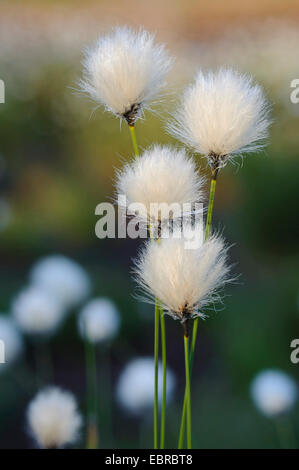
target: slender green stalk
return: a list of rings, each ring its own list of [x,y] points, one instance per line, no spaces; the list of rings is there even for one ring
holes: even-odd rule
[[[134,151],[136,157],[139,157],[139,153],[137,141],[135,131],[135,126],[133,125],[134,126],[129,125],[130,132],[132,140],[133,147]]]
[[[217,176],[218,170],[213,170],[212,175],[210,186],[210,192],[207,218],[205,232],[205,240],[209,237],[211,226],[215,195]],[[184,438],[186,418],[186,410],[187,402],[186,389],[185,391],[184,400],[182,413],[178,445],[178,449],[182,449]],[[192,342],[190,354],[190,374],[192,375],[195,347],[196,343],[199,318],[197,317],[193,323],[193,327]]]
[[[209,201],[207,219],[206,223],[205,236],[205,240],[209,237],[211,226],[212,217],[213,211],[215,194],[216,186],[216,182],[217,174],[213,174],[213,176],[211,180]]]
[[[192,439],[191,416],[191,401],[190,378],[190,372],[189,349],[189,340],[188,336],[184,335],[184,343],[185,359],[185,363],[186,385],[186,407],[187,413],[186,411],[187,431],[187,449],[191,449],[192,447]]]
[[[98,442],[99,438],[98,433],[98,404],[97,383],[96,354],[95,345],[86,338],[85,341],[86,373],[87,385],[87,440],[86,447],[89,449],[94,449],[98,448]]]
[[[292,423],[289,417],[287,416],[280,416],[273,419],[275,426],[277,434],[278,440],[282,449],[296,449],[297,447],[296,439],[295,434]]]
[[[154,373],[155,377],[154,390],[154,449],[158,449],[158,369],[159,363],[158,365],[159,343],[159,308],[157,299],[156,298],[155,307],[155,324],[154,347]]]
[[[35,358],[36,368],[36,383],[38,388],[46,384],[53,382],[54,378],[54,370],[53,366],[52,361],[50,346],[48,341],[42,340],[36,340],[33,345]]]
[[[102,345],[100,359],[100,363],[101,365],[99,373],[99,383],[106,384],[100,392],[101,396],[101,402],[98,408],[98,414],[101,418],[101,428],[105,430],[104,436],[101,435],[101,446],[113,447],[113,432],[112,419],[111,398],[112,394],[111,387],[111,344],[107,343],[106,345]]]
[[[158,367],[159,345],[159,311],[158,298],[155,301],[155,323],[154,346],[154,360],[155,364],[154,367],[155,371],[154,372],[155,376],[154,383],[154,448],[158,450]],[[129,125],[130,132],[134,151],[136,157],[139,158],[139,152],[138,147],[134,125]],[[150,238],[153,238],[150,225],[149,226]],[[161,419],[161,427],[162,425],[162,417]],[[164,443],[164,436],[163,441]],[[161,437],[162,440],[162,434]]]
[[[162,356],[163,378],[162,404],[161,413],[161,417],[160,440],[160,449],[164,449],[165,441],[165,432],[166,412],[166,378],[167,366],[166,359],[167,361],[166,354],[166,342],[165,325],[165,321],[164,312],[162,308],[160,308],[160,314],[161,334]]]
[[[185,428],[186,420],[187,398],[187,394],[185,389],[184,401],[181,420],[180,431],[179,436],[178,449],[182,449],[183,447]],[[194,321],[193,326],[191,349],[189,356],[190,368],[190,375],[192,375],[194,356],[195,347],[197,335],[198,325],[198,319],[197,317]]]

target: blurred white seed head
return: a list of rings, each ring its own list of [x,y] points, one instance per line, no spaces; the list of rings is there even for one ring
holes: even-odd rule
[[[14,322],[11,318],[6,315],[0,314],[0,340],[3,341],[4,347],[4,358],[5,362],[0,364],[0,373],[13,364],[14,361],[19,357],[22,352],[23,348],[23,340],[21,335]]]
[[[194,205],[194,203],[203,201],[203,189],[204,179],[198,175],[194,161],[187,156],[186,152],[182,149],[178,149],[167,146],[154,145],[153,147],[145,151],[139,158],[135,158],[132,162],[126,164],[122,170],[117,173],[117,185],[118,201],[120,201],[120,196],[126,196],[126,204],[138,204],[138,218],[142,221],[149,222],[153,225],[159,221],[159,216],[163,220],[163,215],[169,219],[169,210],[164,214],[163,208],[174,206],[174,212],[180,216],[184,214],[184,205]]]
[[[251,384],[250,390],[253,401],[260,412],[269,417],[273,417],[284,413],[290,411],[296,402],[298,391],[295,381],[285,373],[279,370],[269,369],[261,372],[255,377]]]
[[[228,281],[229,267],[227,263],[227,248],[222,238],[216,235],[212,236],[206,241],[192,245],[188,248],[189,235],[184,231],[178,239],[176,232],[167,238],[162,238],[159,243],[149,240],[135,262],[135,270],[136,280],[145,293],[145,297],[152,301],[158,297],[165,311],[177,319],[183,321],[194,316],[203,316],[202,309],[220,298],[219,291]],[[198,238],[195,232],[194,239]]]
[[[41,259],[32,267],[31,276],[32,283],[46,291],[59,302],[66,308],[71,308],[82,302],[88,295],[91,289],[90,280],[85,270],[76,262],[62,255],[53,255]]]
[[[119,378],[117,385],[117,398],[120,404],[131,413],[138,414],[154,406],[154,362],[153,358],[146,357],[142,357],[133,360],[128,363],[123,370]],[[175,385],[175,378],[171,370],[167,368],[167,397],[168,401],[172,397]],[[160,403],[162,398],[162,366],[159,362],[159,370],[158,374],[159,386],[158,394]]]
[[[167,125],[168,131],[174,136],[197,152],[207,157],[210,165],[219,168],[235,155],[260,150],[265,144],[265,140],[268,135],[269,122],[269,106],[261,87],[253,82],[251,77],[230,69],[222,68],[215,72],[198,72],[193,83],[184,91],[181,102],[172,122]]]
[[[94,46],[87,50],[83,64],[84,68],[83,78],[79,83],[81,90],[86,93],[94,100],[102,105],[116,116],[125,118],[131,126],[140,115],[143,107],[148,107],[149,103],[160,94],[165,85],[165,77],[171,67],[172,61],[162,45],[155,44],[153,35],[142,29],[134,31],[126,27],[114,29],[112,33],[100,37]]]
[[[30,403],[27,410],[27,418],[30,431],[33,436],[41,448],[59,448],[75,442],[78,437],[78,433],[82,423],[82,419],[78,411],[76,401],[74,397],[71,393],[62,390],[57,387],[49,387],[40,391]]]
[[[83,338],[87,338],[91,342],[95,343],[109,340],[115,337],[119,329],[120,323],[120,318],[119,313],[114,303],[109,298],[95,298],[88,302],[83,308],[80,313],[78,321],[79,332]]]
[[[54,332],[60,324],[64,316],[64,312],[59,303],[47,292],[34,286],[30,286],[19,293],[12,302],[12,313],[17,324],[21,330],[28,334],[50,334]]]

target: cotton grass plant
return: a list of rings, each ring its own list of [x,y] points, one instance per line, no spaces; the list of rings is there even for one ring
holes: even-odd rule
[[[0,314],[0,338],[3,343],[5,347],[4,352],[4,356],[5,362],[0,362],[0,373],[2,373],[9,369],[21,355],[23,351],[24,345],[23,339],[21,333],[16,324],[14,320],[8,315]]]
[[[159,97],[166,85],[165,78],[171,67],[172,62],[163,45],[154,44],[154,36],[141,28],[136,32],[128,27],[114,28],[112,33],[100,36],[95,44],[86,51],[83,66],[83,77],[79,83],[81,90],[88,94],[90,98],[117,117],[126,121],[129,126],[136,156],[138,152],[134,127],[136,122],[142,115],[144,109],[150,109],[151,103]]]
[[[236,157],[262,149],[266,144],[270,122],[270,107],[262,88],[253,81],[252,77],[242,74],[230,68],[221,68],[215,72],[204,72],[199,70],[193,83],[187,87],[183,93],[178,107],[172,118],[167,124],[167,131],[198,154],[202,155],[206,159],[211,171],[210,193],[206,223],[205,238],[209,238],[211,226],[217,177],[220,170],[229,162],[234,162]],[[192,366],[198,326],[198,319],[194,321],[191,355],[190,360]],[[185,395],[179,443],[179,447],[181,447],[184,434],[184,424],[186,408],[186,393]]]
[[[38,260],[32,267],[30,274],[32,285],[38,287],[49,294],[53,298],[61,305],[63,309],[71,309],[81,304],[87,297],[91,290],[91,285],[89,277],[84,269],[75,261],[66,256],[58,254],[44,257]]]
[[[295,435],[292,423],[290,419],[290,412],[295,405],[298,398],[298,386],[294,379],[284,372],[277,369],[267,369],[261,371],[255,376],[250,385],[250,392],[253,402],[260,413],[272,421],[276,429],[278,437],[281,447],[286,448],[296,448],[296,442]]]
[[[27,410],[27,420],[29,432],[35,440],[38,446],[45,449],[58,449],[75,443],[78,438],[79,432],[82,425],[82,419],[77,406],[76,400],[72,394],[57,387],[47,387],[39,392],[30,403]]]
[[[262,149],[268,136],[269,118],[269,107],[262,88],[254,83],[253,79],[234,70],[222,68],[215,72],[198,72],[193,83],[184,92],[177,110],[166,125],[169,132],[195,153],[205,157],[211,172],[210,193],[205,227],[196,220],[197,210],[196,204],[205,202],[203,187],[204,180],[192,157],[188,157],[185,150],[155,144],[140,155],[136,139],[134,125],[153,99],[159,97],[165,86],[165,77],[172,63],[163,46],[155,45],[152,35],[142,30],[135,32],[127,28],[117,28],[110,34],[100,37],[95,46],[87,51],[84,66],[83,78],[80,83],[81,89],[108,111],[128,123],[131,133],[135,158],[117,172],[116,187],[120,210],[126,209],[128,203],[136,207],[134,214],[136,223],[145,224],[149,236],[135,263],[135,277],[145,299],[155,304],[154,349],[154,448],[164,448],[165,443],[167,386],[165,313],[182,323],[184,336],[185,370],[186,385],[179,436],[178,448],[184,447],[185,429],[187,425],[187,449],[192,447],[191,406],[191,378],[199,319],[206,316],[206,311],[222,299],[222,289],[231,278],[226,243],[214,230],[211,235],[211,226],[217,176],[220,170],[229,162],[235,162],[235,157]],[[174,217],[172,211],[162,215],[162,204],[180,206],[179,216]],[[159,383],[162,380],[160,443],[158,428],[159,408]],[[159,374],[159,347],[160,333],[162,354],[162,379]],[[130,385],[123,379],[128,397],[130,394]],[[153,214],[152,205],[158,206],[159,210]],[[193,333],[190,341],[190,326],[193,322]],[[189,204],[188,210],[183,209],[185,204]]]
[[[97,348],[101,345],[101,352],[105,351],[106,355],[102,354],[102,365],[106,364],[106,376],[104,380],[106,388],[109,388],[110,374],[109,367],[107,367],[110,346],[111,342],[118,333],[120,326],[120,315],[114,303],[109,298],[94,298],[84,305],[79,314],[78,321],[78,327],[79,333],[84,341],[85,345],[86,371],[87,393],[87,448],[97,448],[99,444],[99,399],[98,389],[97,356],[96,357]],[[107,425],[107,419],[105,424]]]

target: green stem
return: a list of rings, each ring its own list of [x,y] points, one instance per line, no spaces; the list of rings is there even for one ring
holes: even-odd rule
[[[187,394],[185,389],[185,391],[184,400],[182,413],[180,429],[178,447],[178,449],[182,449],[183,447],[185,428],[186,420],[187,398]],[[191,350],[189,355],[190,371],[190,376],[192,375],[194,356],[195,347],[197,335],[198,325],[198,318],[194,319],[192,337]]]
[[[111,362],[110,353],[111,355],[110,343],[102,346],[101,363],[101,367],[99,373],[99,383],[105,384],[105,388],[101,389],[101,406],[98,406],[98,414],[101,418],[101,425],[102,429],[105,429],[105,435],[101,437],[101,442],[103,446],[109,447],[113,447],[113,434],[112,419],[111,398],[112,394],[111,387]]]
[[[132,140],[133,147],[135,155],[135,156],[139,158],[139,153],[137,141],[135,131],[135,126],[133,125],[134,126],[129,125],[130,132]]]
[[[36,367],[36,382],[38,388],[46,384],[53,382],[53,375],[54,377],[52,359],[51,355],[50,346],[48,342],[43,340],[38,340],[33,343],[35,357]]]
[[[211,226],[212,218],[214,203],[215,194],[217,177],[217,173],[213,173],[212,176],[210,187],[210,192],[208,210],[206,225],[205,234],[205,240],[209,237]]]
[[[86,338],[85,341],[86,365],[87,391],[87,440],[86,447],[89,449],[94,449],[98,448],[98,406],[97,381],[96,358],[96,354],[95,345]]]
[[[296,449],[297,447],[296,439],[294,430],[290,418],[287,416],[280,416],[273,419],[276,429],[277,435],[280,445],[281,449]]]
[[[154,449],[158,449],[158,371],[159,363],[158,365],[159,342],[159,310],[158,301],[156,298],[155,307],[155,324],[154,347],[154,376],[155,374],[154,381]]]
[[[163,310],[161,307],[160,312],[161,335],[162,353],[163,380],[162,402],[161,415],[161,419],[160,442],[160,449],[164,449],[165,441],[165,432],[166,412],[166,391],[167,393],[166,384],[166,376],[167,370],[166,359],[167,361],[166,354],[166,344],[165,323],[165,319]]]
[[[210,186],[210,192],[207,217],[205,233],[205,240],[207,240],[209,236],[211,228],[212,217],[214,205],[215,193],[218,170],[213,170],[212,175]],[[182,449],[184,438],[186,418],[186,410],[187,402],[186,389],[185,391],[183,406],[178,445],[178,449]],[[190,354],[190,374],[192,375],[195,348],[196,342],[199,319],[198,317],[194,320],[193,325],[192,344]]]
[[[186,386],[186,394],[187,398],[186,402],[187,416],[186,415],[187,421],[187,449],[191,449],[192,447],[192,440],[191,417],[191,402],[190,379],[190,372],[189,349],[189,340],[188,336],[184,335],[184,342],[185,360],[185,364]]]

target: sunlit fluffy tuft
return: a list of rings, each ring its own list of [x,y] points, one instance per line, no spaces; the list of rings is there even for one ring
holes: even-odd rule
[[[88,49],[85,57],[83,78],[79,84],[82,90],[94,100],[105,106],[107,110],[120,117],[127,118],[132,125],[140,114],[142,107],[147,106],[150,101],[157,97],[165,85],[165,77],[171,66],[172,61],[166,52],[163,45],[154,44],[154,36],[143,29],[134,31],[126,27],[114,29],[112,33],[100,37],[94,46]]]
[[[94,343],[110,340],[117,334],[120,324],[120,315],[114,303],[110,299],[104,298],[95,298],[87,303],[80,312],[78,325],[81,336]]]
[[[151,299],[158,298],[166,312],[170,314],[175,318],[183,321],[195,315],[203,316],[202,309],[219,297],[219,290],[228,280],[229,268],[227,264],[227,249],[222,238],[215,236],[210,237],[207,241],[188,247],[186,238],[183,234],[179,239],[172,235],[157,242],[149,240],[135,263],[135,273],[138,284]]]
[[[41,390],[28,406],[27,417],[30,430],[33,436],[36,440],[39,446],[43,448],[59,448],[75,442],[78,436],[78,433],[82,423],[81,417],[78,411],[76,401],[73,395],[56,387],[51,387]]]
[[[138,414],[154,406],[154,362],[153,358],[146,357],[142,357],[133,360],[128,363],[122,371],[117,384],[117,397],[120,404],[131,413]],[[175,378],[171,370],[167,367],[167,399],[170,400],[174,390],[175,382]],[[158,396],[160,402],[162,398],[162,365],[159,363],[158,379],[159,383]]]
[[[141,203],[138,216],[142,220],[156,223],[160,213],[151,210],[151,204],[179,204],[179,209],[183,214],[184,208],[183,204],[193,204],[197,202],[203,201],[203,189],[204,179],[198,175],[194,161],[187,156],[186,152],[182,149],[178,149],[167,146],[156,145],[147,150],[138,158],[136,157],[131,163],[127,163],[122,170],[118,172],[117,179],[117,190],[118,196],[125,195],[127,204],[136,203]],[[164,215],[168,216],[168,212]]]
[[[215,72],[198,72],[193,83],[184,91],[179,108],[174,116],[174,120],[168,124],[168,131],[181,141],[192,148],[197,152],[207,157],[218,156],[218,165],[224,165],[227,160],[238,154],[255,151],[264,146],[265,139],[268,135],[269,122],[269,106],[261,87],[253,82],[251,77],[230,69],[222,68]]]
[[[90,284],[90,280],[85,270],[75,261],[63,255],[52,255],[41,259],[33,266],[31,273],[31,279],[33,284],[49,293],[58,302],[60,302],[63,307],[68,308],[74,307],[85,299],[89,293],[91,288]]]
[[[64,312],[60,305],[48,292],[33,286],[32,286],[21,291],[12,302],[12,312],[15,320],[20,329],[29,334],[52,334],[60,324],[64,316]]]
[[[298,389],[294,380],[285,373],[279,370],[269,369],[261,372],[255,377],[251,385],[251,396],[257,408],[265,415],[271,417],[276,416],[289,411],[295,404],[298,394]]]
[[[11,366],[21,353],[23,349],[23,340],[21,335],[14,322],[11,318],[6,315],[0,314],[0,339],[3,343],[4,349],[4,358],[0,353],[0,361],[4,359],[5,362],[0,362],[0,374],[3,371],[8,367]],[[0,349],[2,353],[1,347],[0,343]]]

